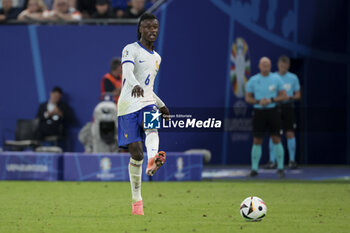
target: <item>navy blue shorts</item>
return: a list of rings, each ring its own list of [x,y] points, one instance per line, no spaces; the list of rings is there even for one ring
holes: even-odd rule
[[[148,105],[138,111],[126,115],[120,116],[118,116],[118,146],[122,148],[128,148],[128,145],[131,143],[140,141],[144,142],[145,138],[145,135],[143,127],[143,118],[144,112],[154,112],[158,110],[157,106],[155,105]]]

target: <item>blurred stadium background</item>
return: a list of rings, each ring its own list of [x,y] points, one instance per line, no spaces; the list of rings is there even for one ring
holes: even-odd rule
[[[129,214],[130,198],[128,183],[32,182],[0,182],[0,226],[1,232],[130,232],[138,231],[166,232],[227,232],[233,229],[252,232],[348,232],[348,211],[344,206],[348,205],[350,166],[350,6],[349,0],[192,0],[148,1],[149,10],[158,16],[160,24],[159,35],[155,46],[162,59],[161,67],[155,84],[155,91],[170,109],[171,113],[196,114],[205,118],[216,116],[224,121],[223,130],[208,131],[194,130],[160,130],[160,149],[169,153],[168,161],[152,181],[200,181],[204,182],[146,183],[143,187],[147,217],[136,224]],[[137,19],[85,19],[75,22],[20,22],[12,20],[0,24],[0,149],[0,180],[128,181],[128,154],[84,154],[84,147],[78,140],[78,132],[92,119],[94,107],[100,102],[100,85],[102,76],[109,70],[110,59],[121,56],[121,51],[126,44],[136,41]],[[258,60],[267,55],[272,61],[272,71],[277,71],[277,58],[282,55],[291,57],[291,71],[297,74],[301,85],[302,99],[296,104],[297,128],[296,132],[297,144],[296,160],[301,168],[288,171],[286,177],[291,180],[269,181],[264,179],[277,179],[275,171],[261,169],[261,180],[243,181],[249,170],[252,140],[251,125],[251,108],[244,100],[242,90],[237,84],[236,69],[244,69],[244,82],[258,72]],[[14,139],[17,119],[34,119],[40,103],[47,101],[51,90],[58,85],[64,90],[64,99],[74,111],[76,122],[69,127],[63,145],[64,152],[34,152],[30,146],[22,151],[6,151],[5,140]],[[240,201],[251,195],[258,195],[265,200],[272,213],[262,224],[253,226],[242,223],[238,211]],[[268,163],[268,142],[265,138],[261,165]],[[166,226],[155,227],[156,218],[168,222]],[[204,157],[207,163],[203,165],[203,156],[209,151],[212,158]],[[216,183],[217,179],[240,179]],[[150,207],[155,199],[160,204],[155,208]],[[323,223],[329,221],[326,229]],[[200,149],[187,153],[190,149]]]
[[[348,1],[309,0],[304,2],[293,0],[283,2],[262,0],[263,1],[185,1],[175,0],[162,3],[155,11],[160,21],[160,32],[156,47],[163,58],[159,76],[155,85],[155,91],[166,103],[170,108],[222,108],[245,107],[244,98],[233,91],[230,71],[235,65],[231,60],[233,45],[242,38],[245,48],[245,60],[247,64],[246,79],[258,72],[257,65],[259,57],[266,56],[271,58],[275,72],[278,57],[284,53],[292,58],[291,70],[299,76],[303,96],[302,101],[298,104],[297,159],[300,164],[350,164],[350,150],[349,139],[350,135],[349,98],[349,6]],[[124,45],[136,40],[136,25],[132,23],[108,23],[107,19],[96,24],[83,22],[75,24],[33,24],[13,23],[1,25],[1,81],[1,103],[0,127],[15,130],[17,118],[34,118],[39,104],[47,100],[50,90],[57,85],[64,89],[65,97],[77,116],[77,123],[68,130],[68,151],[83,152],[83,146],[77,141],[77,135],[82,126],[91,120],[93,108],[99,103],[101,78],[109,69],[109,62],[112,57],[119,56]],[[252,140],[250,131],[244,133],[226,132],[204,134],[200,133],[160,132],[161,148],[167,151],[183,151],[193,148],[202,148],[210,150],[212,154],[211,164],[248,164],[250,160],[249,152]],[[0,138],[5,138],[3,129]],[[194,87],[202,90],[193,92]]]

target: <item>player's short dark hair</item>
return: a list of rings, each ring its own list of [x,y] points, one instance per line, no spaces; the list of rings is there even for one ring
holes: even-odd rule
[[[61,94],[62,96],[63,92],[62,89],[58,86],[54,86],[56,87],[52,87],[54,88],[50,91],[53,92],[57,92]]]
[[[281,62],[290,64],[290,58],[288,56],[284,55],[283,55],[279,57],[278,62]]]
[[[113,57],[110,63],[110,67],[111,71],[116,69],[117,67],[121,65],[121,61],[120,58],[115,57],[114,59]]]
[[[153,14],[149,13],[146,13],[142,14],[139,20],[137,30],[137,39],[140,40],[141,38],[141,33],[139,31],[140,26],[142,21],[147,20],[151,20],[156,19],[158,20],[156,16]]]

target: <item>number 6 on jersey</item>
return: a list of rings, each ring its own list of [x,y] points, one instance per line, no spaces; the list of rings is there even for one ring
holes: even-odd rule
[[[149,74],[146,79],[145,81],[145,85],[148,85],[150,82],[150,78],[149,80],[150,75],[151,74]]]

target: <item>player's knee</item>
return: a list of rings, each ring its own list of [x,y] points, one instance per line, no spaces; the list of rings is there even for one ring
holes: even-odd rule
[[[143,153],[135,153],[131,154],[132,159],[137,160],[135,161],[139,161],[143,160]]]
[[[288,139],[296,137],[295,136],[295,135],[293,131],[287,131],[286,134],[286,136]]]
[[[135,143],[133,143],[129,144],[129,149],[131,156],[132,159],[139,161],[143,160],[143,155],[142,142],[141,144],[137,142]]]
[[[156,129],[145,129],[145,133],[146,137],[149,135],[153,134],[158,135],[158,130]]]
[[[253,143],[256,145],[261,145],[263,141],[263,138],[255,137],[254,136]]]
[[[271,135],[272,141],[274,144],[277,144],[281,142],[281,137],[276,135],[273,135],[272,137]]]
[[[136,150],[132,152],[130,150],[131,158],[137,161],[139,161],[143,160],[143,152],[139,150]]]

